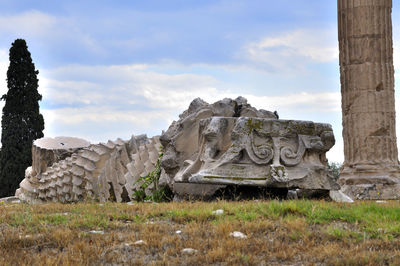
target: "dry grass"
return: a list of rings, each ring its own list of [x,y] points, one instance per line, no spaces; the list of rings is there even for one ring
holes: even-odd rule
[[[380,204],[373,202],[361,202],[350,205],[321,201],[255,201],[235,202],[218,201],[209,203],[197,202],[152,204],[146,203],[132,205],[111,203],[25,205],[27,204],[0,204],[0,265],[78,265],[128,264],[135,265],[151,264],[158,265],[210,265],[396,265],[400,265],[400,202],[391,202]],[[248,239],[236,239],[229,235],[232,231],[240,231],[247,235]],[[193,248],[199,251],[188,256],[180,251],[185,248]],[[212,210],[223,209],[225,214],[219,216],[213,215]],[[143,240],[147,243],[143,245],[134,245],[136,240]],[[104,231],[104,234],[92,234],[91,230]],[[175,234],[176,230],[181,230],[182,234]]]

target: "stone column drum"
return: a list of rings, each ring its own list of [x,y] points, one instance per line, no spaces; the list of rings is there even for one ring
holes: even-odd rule
[[[396,140],[393,55],[391,11],[392,13],[392,0],[338,0],[338,22],[340,61],[340,68],[342,103],[342,117],[345,161],[341,171],[339,182],[342,187],[342,191],[354,199],[400,199],[400,170]]]

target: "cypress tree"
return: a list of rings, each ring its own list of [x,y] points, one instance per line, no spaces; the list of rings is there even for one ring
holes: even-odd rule
[[[1,140],[2,146],[0,156],[0,197],[14,195],[15,191],[24,177],[25,169],[32,164],[32,157],[31,148],[34,140],[43,137],[44,121],[43,117],[39,111],[39,101],[43,98],[38,92],[38,81],[37,74],[39,73],[32,62],[31,55],[24,39],[17,39],[12,44],[9,55],[10,64],[7,73],[7,78],[8,92],[0,98],[6,102],[2,114],[2,131]]]

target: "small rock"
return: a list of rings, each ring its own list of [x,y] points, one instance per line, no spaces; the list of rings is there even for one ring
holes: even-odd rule
[[[130,201],[131,202],[127,202],[127,205],[134,205],[134,202]]]
[[[184,198],[176,194],[175,194],[173,198],[173,202],[183,202],[184,200]]]
[[[96,234],[102,234],[103,236],[104,232],[104,231],[91,230],[90,232],[89,230],[89,233]]]
[[[247,237],[247,236],[241,232],[237,231],[233,231],[235,232],[231,232],[230,235],[231,236],[235,237],[233,238],[246,239]]]
[[[348,196],[341,191],[339,190],[331,190],[330,192],[329,190],[329,195],[332,200],[336,202],[349,203],[353,203],[354,201]]]
[[[194,254],[198,252],[198,250],[191,248],[185,248],[180,251],[184,254],[186,254],[190,255]]]
[[[18,197],[12,196],[10,197],[8,197],[0,198],[0,203],[20,203],[20,199]]]
[[[134,245],[140,246],[141,245],[146,245],[146,242],[142,240],[139,240],[135,242],[134,241]]]
[[[104,204],[98,204],[98,206],[104,206]]]
[[[292,200],[296,200],[298,199],[298,195],[296,190],[288,190],[287,195],[287,199]]]
[[[387,201],[381,200],[377,200],[376,203],[387,203]]]
[[[19,239],[38,239],[44,237],[42,236],[44,235],[40,234],[33,235],[28,234],[24,236],[20,235],[19,234]]]
[[[181,230],[178,230],[174,233],[179,234],[183,233],[182,232]]]
[[[120,242],[121,241],[125,239],[125,235],[120,233],[117,234],[117,238]]]
[[[124,243],[122,246],[122,250],[126,252],[130,252],[132,250],[131,246],[132,245],[128,243]]]
[[[212,214],[217,215],[221,215],[225,212],[224,211],[223,209],[220,209],[213,211]]]

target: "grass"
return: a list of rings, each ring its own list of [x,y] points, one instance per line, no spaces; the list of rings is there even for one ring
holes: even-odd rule
[[[352,204],[344,204],[322,201],[298,200],[300,201],[248,201],[236,202],[218,201],[214,202],[152,203],[140,203],[132,205],[115,203],[49,204],[38,205],[16,204],[0,204],[0,265],[96,265],[109,264],[200,265],[263,265],[300,264],[311,265],[315,264],[332,265],[400,265],[400,205],[398,201],[384,203],[366,202],[359,202]],[[247,235],[247,239],[236,239],[229,235],[234,231],[239,231]],[[188,256],[180,251],[185,248],[193,248],[199,251]],[[224,214],[215,216],[212,211],[223,208]],[[145,240],[145,245],[134,245],[137,240]],[[182,234],[176,234],[176,230],[181,230]],[[99,233],[91,233],[92,229]]]

